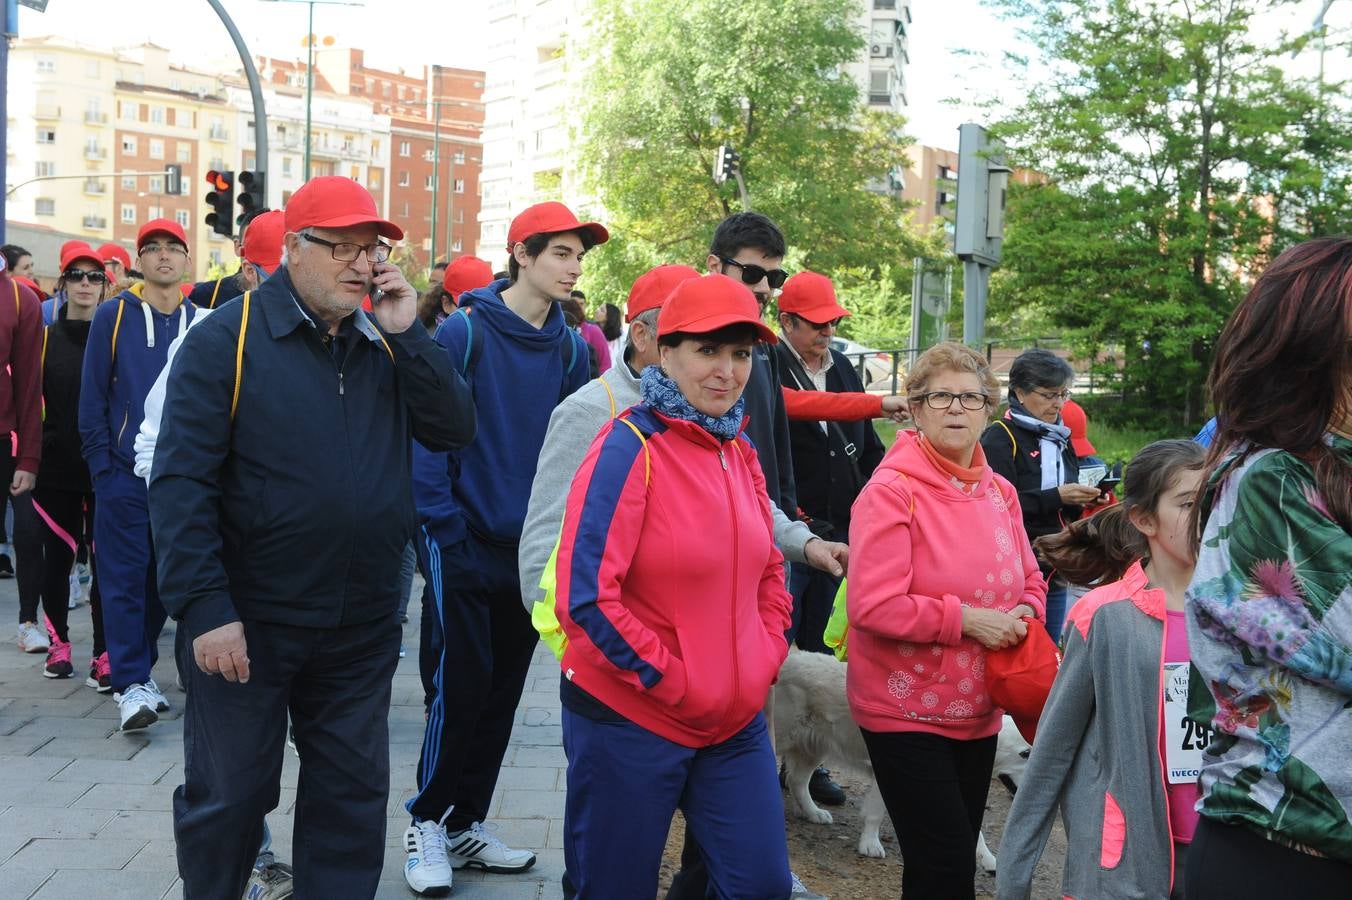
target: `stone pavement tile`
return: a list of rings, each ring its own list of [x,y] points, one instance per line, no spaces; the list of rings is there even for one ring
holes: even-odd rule
[[[507,789],[502,791],[501,800],[497,807],[496,818],[560,818],[564,815],[565,793],[552,790],[517,790]]]
[[[159,777],[155,779],[154,783],[176,787],[184,782],[184,766],[180,763],[175,763],[167,766]],[[156,770],[166,765],[162,759],[154,761],[147,761],[145,765],[152,765]],[[131,762],[138,763],[142,761],[139,754]]]
[[[161,900],[182,900],[183,896],[183,886],[181,880],[176,879],[169,889],[161,898]]]
[[[114,760],[95,758],[82,758],[76,760],[52,777],[53,782],[70,781],[102,782],[149,785],[156,783],[173,766],[167,762],[142,761],[138,758],[129,760]]]
[[[149,871],[113,871],[66,869],[56,873],[38,892],[32,895],[32,900],[75,900],[79,898],[96,898],[100,900],[150,900],[164,896],[177,877],[174,873]]]
[[[40,757],[8,757],[0,754],[0,784],[15,782],[22,784],[47,780],[73,762],[73,757],[59,758],[54,756]]]
[[[489,832],[511,847],[531,850],[537,852],[545,847],[546,843],[549,820],[544,818],[497,818],[490,821],[488,825]]]
[[[42,868],[26,868],[6,865],[0,867],[0,900],[27,900],[45,882],[55,874],[54,869]],[[96,895],[88,894],[91,898]]]
[[[110,811],[23,807],[10,807],[0,814],[0,841],[15,837],[28,841],[35,838],[73,839],[93,839],[115,815]]]
[[[176,845],[170,832],[170,837],[166,839],[152,840],[124,866],[124,870],[142,870],[158,872],[170,872],[177,873]]]
[[[512,767],[541,767],[566,768],[567,763],[562,746],[518,746],[514,749],[509,747],[509,757]]]
[[[32,735],[28,736],[18,736],[11,735],[0,737],[0,756],[29,756],[33,754],[44,745],[53,740],[51,736]]]
[[[139,749],[134,758],[141,762],[164,761],[171,763],[183,763],[183,748],[181,736],[171,735],[165,736],[152,733],[147,736],[144,732],[141,736],[120,734],[115,736],[130,742],[137,742]]]
[[[461,880],[457,872],[452,895],[459,900],[562,900],[561,888],[538,883],[470,882]],[[397,881],[388,879],[381,881],[374,900],[409,900],[414,896],[401,877]]]
[[[512,741],[520,746],[562,747],[562,725],[517,725],[512,731]]]
[[[68,807],[91,789],[93,780],[79,782],[33,782],[22,784],[11,782],[0,785],[0,806],[18,806],[49,809]]]
[[[25,716],[31,718],[41,716],[57,716],[82,717],[108,702],[107,698],[91,690],[83,689],[82,692],[68,698],[51,697],[45,698],[32,694],[19,697],[5,708],[5,714],[12,716]]]
[[[120,869],[146,846],[146,842],[137,840],[97,839],[52,839],[41,838],[32,840],[5,864],[33,868],[47,867],[55,870],[84,869]]]
[[[0,715],[0,735],[9,735],[26,724],[31,721],[31,717]]]
[[[562,790],[563,786],[562,774],[565,770],[561,768],[547,767],[504,766],[499,781],[499,789],[532,790]]]
[[[99,839],[113,838],[111,839],[139,840],[146,842],[173,838],[172,811],[121,810],[116,812],[108,811],[112,816],[97,833]],[[3,818],[0,818],[0,827],[3,827]],[[87,814],[95,812],[78,810]]]
[[[550,819],[547,839],[544,845],[544,849],[563,850],[565,834],[564,824],[562,819]]]
[[[76,808],[91,809],[172,811],[172,789],[156,785],[98,784],[73,804]]]
[[[389,739],[393,749],[393,745],[404,744],[412,744],[420,748],[424,740],[426,728],[422,721],[414,722],[397,722],[391,721],[389,728]]]
[[[561,711],[557,706],[553,708],[529,707],[519,707],[516,723],[528,726],[538,726],[547,725],[560,726],[562,722]]]
[[[84,717],[58,716],[40,716],[33,719],[14,732],[13,736],[42,735],[57,737],[89,737],[106,738],[117,729],[117,723],[109,720]]]
[[[115,733],[106,738],[45,738],[43,746],[34,751],[34,755],[48,755],[80,759],[117,760],[129,760],[145,746],[144,738]],[[10,738],[0,738],[0,740],[10,740]]]

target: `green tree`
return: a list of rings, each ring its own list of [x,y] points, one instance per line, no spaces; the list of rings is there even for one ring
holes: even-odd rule
[[[859,85],[844,71],[861,53],[865,41],[857,25],[859,0],[747,0],[732,4],[706,0],[593,0],[586,79],[577,138],[581,181],[605,210],[613,238],[588,258],[587,287],[598,295],[623,296],[636,276],[659,262],[683,262],[702,268],[715,224],[741,207],[735,183],[716,185],[711,174],[718,145],[728,143],[738,151],[753,207],[777,221],[795,250],[795,263],[832,276],[848,270],[851,287],[867,281],[878,290],[909,293],[909,281],[896,280],[914,255],[935,247],[907,231],[904,205],[896,194],[869,189],[886,183],[908,145],[899,116],[864,110]]]
[[[1126,402],[1101,412],[1143,422],[1192,426],[1206,414],[1202,387],[1215,338],[1231,308],[1268,260],[1294,242],[1349,226],[1349,155],[1352,133],[1339,85],[1322,86],[1287,74],[1282,65],[1307,42],[1254,29],[1254,20],[1269,4],[1247,0],[994,0],[1039,51],[1046,75],[1017,110],[997,127],[1018,164],[1047,175],[1046,181],[1011,189],[1003,268],[993,285],[992,310],[999,317],[1051,322],[1065,330],[1081,354],[1103,359],[1103,372],[1119,381]]]

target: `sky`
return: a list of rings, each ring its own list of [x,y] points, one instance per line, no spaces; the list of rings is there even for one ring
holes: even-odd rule
[[[958,125],[966,121],[982,122],[989,114],[977,108],[976,100],[993,95],[1011,103],[1013,83],[999,69],[1003,51],[1021,49],[1014,24],[1001,19],[980,0],[912,0],[912,27],[909,40],[910,65],[907,71],[909,132],[919,143],[956,149]],[[491,34],[487,26],[484,0],[368,0],[361,6],[315,3],[315,30],[320,39],[332,35],[336,46],[361,46],[372,67],[415,69],[426,63],[482,69]],[[176,62],[202,67],[205,62],[235,63],[238,58],[221,23],[205,0],[120,0],[112,17],[106,0],[49,0],[46,13],[20,8],[20,36],[58,33],[83,43],[122,46],[148,40],[169,48]],[[303,58],[308,4],[286,0],[222,0],[253,53],[285,58]],[[1324,0],[1301,0],[1264,21],[1262,28],[1309,28]],[[1352,28],[1352,0],[1335,0],[1326,19],[1335,32]],[[1330,53],[1326,64],[1332,75],[1352,76],[1352,62],[1340,53]],[[1309,51],[1288,63],[1292,71],[1314,72],[1316,55]],[[945,102],[956,96],[964,100],[956,104]]]

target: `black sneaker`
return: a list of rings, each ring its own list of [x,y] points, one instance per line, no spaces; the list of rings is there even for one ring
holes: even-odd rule
[[[0,579],[9,579],[14,577],[14,569],[9,555],[5,553],[0,553]]]
[[[840,806],[845,804],[846,798],[844,791],[830,776],[830,771],[822,767],[818,767],[812,774],[809,784],[809,793],[812,799],[817,803],[830,806]]]

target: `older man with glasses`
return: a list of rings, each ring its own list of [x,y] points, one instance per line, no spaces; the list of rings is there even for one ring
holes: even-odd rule
[[[401,558],[415,527],[410,474],[411,436],[436,451],[462,446],[475,436],[474,410],[467,388],[444,351],[416,323],[417,294],[387,258],[402,229],[378,216],[371,194],[349,178],[314,178],[293,195],[284,211],[285,249],[280,268],[256,289],[224,305],[188,334],[171,370],[149,484],[164,602],[179,624],[175,652],[189,692],[184,721],[185,783],[175,791],[174,816],[178,863],[186,897],[237,900],[243,892],[263,837],[263,815],[277,804],[289,712],[301,765],[293,838],[296,897],[374,897],[383,865],[389,780],[388,706],[401,637],[397,590]],[[369,294],[373,313],[360,308]]]
[[[100,559],[99,577],[112,690],[119,705],[120,727],[125,732],[143,730],[170,706],[150,673],[158,658],[157,640],[166,617],[156,586],[146,486],[134,473],[134,442],[146,396],[165,363],[170,342],[186,330],[196,311],[179,290],[190,258],[184,229],[174,220],[154,219],[144,224],[138,233],[136,249],[144,280],[104,303],[96,311],[90,329],[81,378],[79,423],[83,452],[98,501],[93,532]]]

